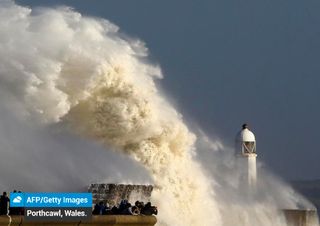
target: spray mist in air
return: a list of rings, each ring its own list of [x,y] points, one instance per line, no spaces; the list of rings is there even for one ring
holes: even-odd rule
[[[199,164],[192,160],[192,153],[195,136],[188,131],[180,116],[157,91],[154,79],[161,77],[160,68],[142,61],[148,55],[144,44],[137,40],[131,41],[120,38],[117,27],[108,21],[84,17],[68,8],[31,10],[17,5],[10,1],[2,1],[0,26],[1,32],[1,76],[0,80],[2,90],[10,88],[10,98],[15,99],[15,108],[21,109],[20,113],[22,117],[31,118],[37,123],[49,124],[59,122],[67,123],[78,133],[112,146],[117,150],[126,153],[140,163],[149,171],[155,186],[153,201],[161,208],[160,221],[166,221],[173,225],[219,225],[219,214],[210,185],[204,175]],[[202,205],[206,206],[212,217],[207,218],[206,213],[201,210]]]
[[[229,170],[221,171],[222,167],[229,168],[216,158],[220,154],[214,154],[212,162],[204,165],[205,161],[195,160],[200,148],[211,150],[210,140],[196,144],[196,136],[188,129],[181,116],[156,88],[155,80],[163,77],[160,68],[147,60],[148,51],[143,42],[131,39],[119,34],[119,28],[107,20],[85,17],[71,9],[66,7],[32,9],[20,6],[9,0],[2,0],[0,10],[0,85],[1,101],[19,117],[31,121],[33,125],[51,125],[57,123],[68,125],[74,133],[97,141],[131,157],[147,170],[154,184],[152,200],[159,208],[158,225],[177,226],[248,225],[285,225],[277,210],[278,208],[273,200],[267,203],[261,202],[250,202],[250,206],[245,206],[245,200],[236,196],[232,183],[237,178]],[[206,167],[215,163],[215,168]]]

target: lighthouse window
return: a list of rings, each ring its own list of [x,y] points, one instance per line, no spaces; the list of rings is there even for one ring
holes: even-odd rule
[[[244,142],[244,153],[255,153],[255,142]]]

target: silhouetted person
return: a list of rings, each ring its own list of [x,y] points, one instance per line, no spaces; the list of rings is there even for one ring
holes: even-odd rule
[[[3,192],[3,194],[0,198],[0,215],[6,215],[8,214],[8,210],[10,199],[8,197],[6,192]]]
[[[140,211],[138,207],[137,206],[133,206],[129,208],[129,211],[131,215],[139,215],[140,213]]]
[[[132,215],[131,208],[132,207],[131,203],[127,202],[122,208],[122,210],[120,214],[125,215]]]
[[[113,215],[118,215],[119,214],[119,210],[118,207],[114,206],[111,208],[110,214]]]
[[[119,214],[122,214],[127,207],[128,201],[129,200],[124,199],[123,201],[122,199],[118,208],[119,212]]]
[[[143,209],[144,205],[144,202],[136,201],[135,204],[136,208],[137,206],[139,210],[139,212]]]
[[[106,207],[102,201],[100,202],[97,204],[96,204],[92,213],[92,214],[97,215],[105,215],[106,213]]]
[[[149,216],[153,214],[156,215],[157,215],[158,211],[156,206],[151,206],[151,204],[149,201],[143,208],[141,211],[141,214],[145,215],[149,215]]]

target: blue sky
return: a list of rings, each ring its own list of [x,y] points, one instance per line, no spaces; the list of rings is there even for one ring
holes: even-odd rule
[[[17,3],[32,6],[53,6],[61,4],[71,6],[83,14],[106,18],[119,26],[122,32],[145,41],[150,51],[151,59],[161,65],[165,77],[160,83],[166,93],[174,102],[185,117],[196,122],[208,133],[219,137],[228,145],[233,145],[234,137],[243,122],[249,123],[257,138],[258,158],[264,162],[275,172],[288,179],[307,179],[320,178],[319,145],[320,107],[319,103],[320,91],[320,2],[315,0],[272,0],[268,1],[256,0],[239,1],[235,0],[170,1],[90,0],[77,1],[73,0],[18,0]]]

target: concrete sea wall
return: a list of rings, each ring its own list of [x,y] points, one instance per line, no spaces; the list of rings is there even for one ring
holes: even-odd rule
[[[57,225],[62,226],[153,226],[157,223],[156,217],[152,216],[136,216],[114,215],[108,215],[104,216],[92,216],[91,221],[84,222],[78,221],[80,222],[25,222],[23,216],[11,216],[13,217],[5,216],[0,216],[0,226],[4,225],[9,226],[53,226]]]
[[[92,220],[85,222],[86,221],[68,222],[25,222],[23,216],[0,216],[0,226],[4,225],[9,226],[53,226],[57,225],[62,226],[153,226],[156,224],[157,220],[155,216],[138,216],[116,215],[105,215],[103,216],[92,216]],[[283,211],[287,221],[288,226],[319,226],[318,216],[316,210],[303,210],[285,209]]]

